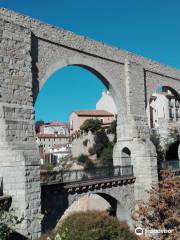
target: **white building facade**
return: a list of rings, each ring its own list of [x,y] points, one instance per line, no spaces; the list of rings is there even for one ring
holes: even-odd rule
[[[102,91],[102,95],[101,97],[96,104],[96,110],[104,110],[111,113],[115,115],[117,115],[117,109],[114,101],[109,91],[104,91],[103,93]]]
[[[151,96],[150,100],[149,105],[147,109],[148,121],[150,128],[166,127],[169,125],[174,125],[178,122],[180,121],[180,105],[178,97],[173,94],[169,91],[165,92],[155,93]]]
[[[36,141],[39,147],[39,148],[41,163],[44,163],[44,159],[46,159],[46,156],[50,154],[50,155],[55,153],[56,157],[59,159],[66,156],[71,153],[70,152],[70,134],[69,125],[65,123],[59,122],[50,122],[52,123],[45,124],[41,126],[40,125],[40,129],[39,133],[37,133],[36,137]]]

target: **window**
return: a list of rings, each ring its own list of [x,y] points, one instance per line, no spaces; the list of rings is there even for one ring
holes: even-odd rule
[[[174,116],[173,113],[172,109],[170,107],[169,112],[169,118],[172,119],[173,119]]]
[[[173,107],[173,103],[171,97],[169,100],[169,107]]]
[[[178,109],[180,105],[179,106],[179,102],[180,101],[176,100],[175,105]]]
[[[178,109],[175,109],[176,114],[176,118],[177,120],[179,116],[178,113]]]

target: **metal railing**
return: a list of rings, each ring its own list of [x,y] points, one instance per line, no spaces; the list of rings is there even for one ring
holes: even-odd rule
[[[180,169],[180,159],[176,160],[164,161],[159,162],[159,166],[160,170],[176,170]]]
[[[83,170],[62,171],[57,172],[49,171],[42,171],[41,174],[41,182],[46,183],[50,183],[57,182],[61,183],[78,182],[94,180],[106,179],[110,179],[118,177],[132,177],[133,175],[133,168],[132,164],[127,166],[113,166],[107,167],[95,168]]]

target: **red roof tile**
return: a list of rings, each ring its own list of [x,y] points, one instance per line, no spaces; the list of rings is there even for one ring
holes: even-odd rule
[[[67,123],[56,121],[53,122],[49,122],[51,123],[47,124],[47,126],[67,126],[68,128],[69,124]]]
[[[70,138],[68,137],[63,135],[53,134],[47,134],[41,133],[37,133],[37,137],[40,138]]]
[[[114,116],[113,114],[107,111],[103,110],[82,110],[74,112],[79,116]]]

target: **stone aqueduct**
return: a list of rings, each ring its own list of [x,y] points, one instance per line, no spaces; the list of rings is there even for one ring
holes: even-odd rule
[[[134,200],[141,199],[145,196],[144,190],[157,181],[157,164],[155,148],[149,139],[149,132],[146,113],[146,107],[150,97],[157,87],[161,85],[171,87],[180,93],[180,71],[117,48],[112,47],[62,29],[57,28],[3,8],[0,11],[0,122],[1,126],[0,137],[0,175],[2,175],[4,180],[4,192],[12,196],[13,200],[13,206],[16,208],[19,215],[24,215],[25,219],[20,229],[25,235],[30,234],[34,240],[38,235],[40,231],[40,225],[37,218],[41,208],[40,191],[40,171],[39,166],[38,151],[35,140],[34,119],[34,114],[33,105],[37,96],[39,91],[50,75],[60,68],[70,65],[76,65],[85,68],[95,74],[109,89],[115,101],[118,110],[117,137],[117,141],[113,155],[114,165],[121,165],[121,152],[124,147],[128,148],[131,152],[131,159],[134,169],[134,175],[136,179],[134,186]]]

